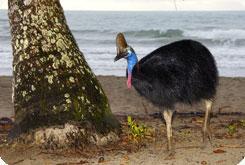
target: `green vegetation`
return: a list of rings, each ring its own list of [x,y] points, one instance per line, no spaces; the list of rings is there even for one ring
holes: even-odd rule
[[[137,124],[135,120],[133,120],[131,116],[128,116],[127,119],[128,124],[130,131],[129,135],[134,139],[132,140],[136,140],[137,141],[145,137],[148,129],[145,125],[141,124],[140,126],[138,123]]]
[[[233,135],[236,131],[237,133],[237,125],[233,123],[231,125],[230,123],[227,127],[229,136],[230,135]]]
[[[240,121],[240,125],[245,128],[245,119],[241,120]]]
[[[245,128],[245,121],[243,118],[242,120],[236,121],[229,124],[228,124],[226,128],[227,128],[227,130],[228,134],[232,136],[233,135],[237,132],[238,132],[239,129],[241,129]]]

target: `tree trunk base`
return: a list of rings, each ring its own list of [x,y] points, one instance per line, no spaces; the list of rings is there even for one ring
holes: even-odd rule
[[[118,141],[119,139],[118,133],[115,131],[111,131],[107,133],[104,134],[100,133],[94,129],[89,128],[89,126],[85,128],[81,128],[81,126],[71,123],[67,123],[63,125],[61,125],[53,126],[45,128],[40,128],[33,130],[29,133],[23,134],[19,137],[15,139],[14,139],[13,143],[18,142],[16,143],[22,142],[25,144],[33,144],[45,149],[58,149],[76,147],[84,148],[90,144],[94,145],[101,146]]]

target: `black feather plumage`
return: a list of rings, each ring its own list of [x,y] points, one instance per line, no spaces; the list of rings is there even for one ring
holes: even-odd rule
[[[154,104],[164,108],[173,109],[176,103],[187,103],[191,104],[204,99],[213,99],[215,94],[218,81],[218,72],[214,58],[208,49],[199,42],[191,40],[182,40],[160,47],[151,53],[143,58],[134,66],[132,74],[132,84],[139,93]]]

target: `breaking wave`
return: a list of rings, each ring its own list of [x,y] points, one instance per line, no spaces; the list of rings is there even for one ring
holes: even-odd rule
[[[245,30],[243,29],[229,29],[225,30],[219,29],[211,29],[213,30],[203,31],[204,30],[187,31],[184,32],[184,36],[194,37],[199,38],[218,40],[223,40],[228,39],[232,40],[245,39]]]
[[[165,37],[169,38],[178,37],[182,37],[184,32],[182,30],[176,29],[169,29],[165,31],[158,30],[154,30],[152,29],[150,30],[146,30],[132,31],[128,31],[124,32],[125,34],[126,35],[138,37],[142,37],[157,38]]]

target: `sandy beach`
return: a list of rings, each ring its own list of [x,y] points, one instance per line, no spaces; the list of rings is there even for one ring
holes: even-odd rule
[[[112,112],[116,115],[130,115],[139,116],[146,115],[146,113],[152,114],[153,113],[159,112],[159,108],[155,107],[138,95],[136,91],[132,88],[130,90],[126,88],[126,80],[124,77],[106,76],[97,76],[102,85],[109,99]],[[237,112],[241,112],[245,113],[245,78],[231,78],[221,77],[219,80],[219,86],[217,92],[216,98],[213,109],[214,113],[220,112],[225,113]],[[11,77],[2,76],[0,79],[0,117],[10,117],[14,115],[12,102],[11,99],[12,96]],[[204,112],[204,105],[201,103],[196,105],[190,106],[182,105],[178,105],[176,109],[179,112]]]
[[[206,148],[200,148],[202,136],[201,129],[203,117],[200,117],[204,111],[204,107],[203,103],[191,106],[179,105],[176,108],[177,112],[174,118],[173,125],[174,142],[176,153],[173,157],[168,157],[166,152],[167,140],[165,134],[165,124],[157,114],[159,110],[138,95],[134,89],[130,90],[126,88],[126,81],[124,77],[104,76],[97,76],[102,85],[110,101],[111,110],[123,124],[125,124],[127,115],[133,116],[139,123],[143,123],[149,127],[154,128],[155,132],[154,140],[146,141],[144,145],[135,150],[135,146],[132,146],[133,149],[117,148],[123,144],[121,140],[114,146],[118,149],[114,150],[109,147],[87,155],[81,154],[54,154],[47,152],[35,147],[30,147],[24,153],[22,148],[17,148],[0,145],[0,157],[10,164],[97,164],[100,162],[104,164],[175,164],[179,165],[186,164],[207,164],[236,165],[245,155],[245,78],[227,78],[221,77],[219,81],[219,85],[213,109],[213,116],[211,120],[211,128],[213,136],[212,144],[207,144]],[[0,77],[0,117],[14,117],[13,106],[11,100],[12,89],[11,86],[11,77]],[[232,133],[228,129],[230,125],[234,125],[235,129]],[[189,112],[195,112],[194,114]]]

